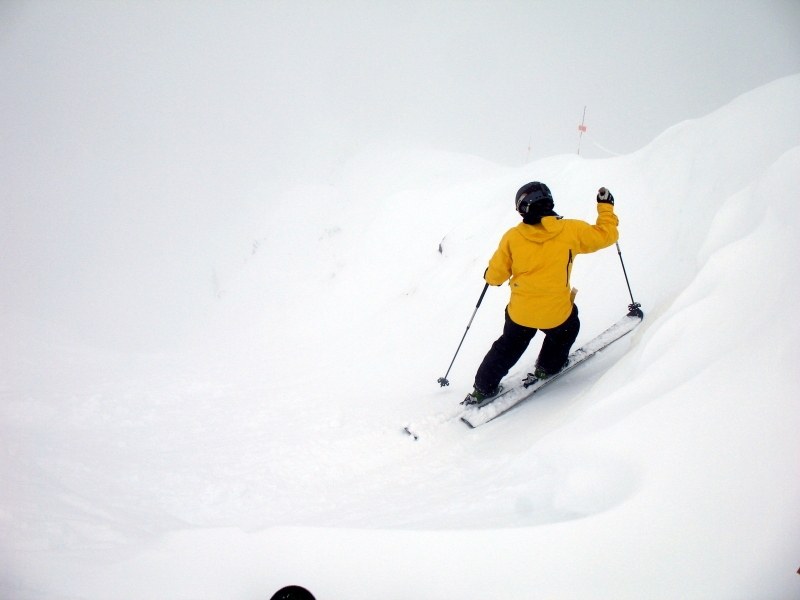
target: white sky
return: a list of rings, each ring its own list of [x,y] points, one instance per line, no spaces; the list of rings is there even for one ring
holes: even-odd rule
[[[193,296],[206,291],[215,252],[232,245],[230,223],[243,222],[252,212],[247,200],[256,186],[277,191],[297,182],[335,182],[337,170],[350,154],[370,143],[424,146],[473,154],[514,167],[525,162],[528,139],[532,139],[531,159],[577,150],[577,125],[586,104],[589,133],[602,145],[620,154],[639,149],[672,124],[709,113],[747,90],[800,70],[800,2],[342,2],[198,3],[194,2],[0,3],[0,191],[0,314],[22,312],[67,324],[95,342],[137,346],[181,332]],[[607,156],[584,139],[581,153],[588,158]]]

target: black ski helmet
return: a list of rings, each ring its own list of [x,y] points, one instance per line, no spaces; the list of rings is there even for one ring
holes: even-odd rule
[[[536,182],[530,182],[521,187],[518,191],[516,195],[515,203],[517,211],[524,217],[531,212],[543,213],[545,211],[552,211],[554,207],[554,203],[551,191],[544,183]]]
[[[300,586],[291,585],[283,588],[274,594],[270,600],[315,600],[314,596],[306,589]]]

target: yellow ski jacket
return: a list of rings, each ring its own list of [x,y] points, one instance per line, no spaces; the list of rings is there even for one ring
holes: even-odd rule
[[[591,253],[614,244],[618,239],[618,218],[613,211],[613,204],[597,203],[598,218],[594,226],[580,220],[564,219],[553,216],[543,217],[540,224],[532,225],[522,223],[506,232],[490,261],[484,278],[488,284],[498,286],[510,278],[511,297],[508,307],[508,315],[516,324],[539,329],[549,329],[562,324],[569,316],[572,310],[570,277],[574,259],[578,254]]]

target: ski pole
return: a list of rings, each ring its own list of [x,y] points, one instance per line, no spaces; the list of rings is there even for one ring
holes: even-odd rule
[[[447,378],[457,355],[465,338],[473,320],[488,288],[490,284],[486,283],[481,294],[474,311],[456,351],[445,376],[437,380],[441,387],[449,386],[449,382]]]
[[[629,311],[628,316],[636,316],[643,319],[643,313],[641,310],[641,304],[636,302],[633,297],[623,259],[622,258],[620,247],[617,241],[616,246],[629,292],[630,297],[632,302],[629,306]]]

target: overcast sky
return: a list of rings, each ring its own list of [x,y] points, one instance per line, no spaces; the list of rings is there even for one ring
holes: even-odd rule
[[[405,144],[472,154],[510,166],[523,165],[531,139],[530,159],[576,151],[583,108],[591,137],[613,153],[628,153],[645,145],[670,125],[711,112],[744,92],[800,70],[800,1],[636,2],[271,2],[259,3],[139,2],[0,2],[0,250],[0,314],[23,312],[88,330],[92,321],[104,330],[130,318],[141,330],[158,329],[207,285],[209,266],[224,234],[217,225],[245,214],[249,187],[279,190],[298,181],[334,182],[342,161],[367,144]],[[584,139],[580,153],[588,158],[609,156]],[[84,307],[97,302],[90,316]]]

